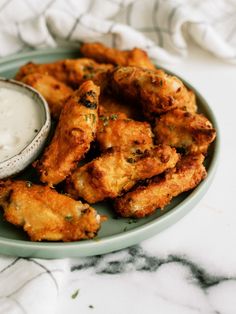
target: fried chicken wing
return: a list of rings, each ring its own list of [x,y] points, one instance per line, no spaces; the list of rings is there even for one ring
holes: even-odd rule
[[[100,43],[85,43],[81,46],[80,50],[83,55],[88,58],[94,59],[96,61],[100,63],[110,63],[115,65],[126,66],[135,66],[144,68],[149,69],[155,69],[154,65],[148,57],[147,53],[139,48],[135,48],[131,50],[122,51],[117,49],[108,47]]]
[[[99,121],[97,135],[96,139],[99,145],[100,150],[103,151],[111,147],[117,146],[124,150],[128,150],[132,152],[136,152],[137,150],[144,151],[151,148],[153,145],[153,136],[150,124],[146,122],[141,122],[125,118],[120,118],[119,114],[113,114],[109,115],[104,115],[99,117]]]
[[[66,99],[71,95],[73,91],[70,87],[63,83],[57,80],[51,76],[46,74],[34,73],[33,73],[23,77],[21,81],[28,85],[32,86],[34,88],[41,93],[48,103],[50,110],[50,112],[53,118],[58,119],[60,115],[61,111]]]
[[[99,157],[87,164],[75,170],[75,171],[69,179],[67,192],[75,197],[81,197],[90,203],[94,203],[109,198],[115,198],[123,192],[129,190],[137,181],[152,177],[160,173],[169,168],[174,167],[179,158],[179,156],[176,151],[168,146],[164,146],[160,145],[142,154],[133,154],[123,151],[118,148],[114,148],[109,150]]]
[[[74,88],[78,88],[84,81],[89,80],[95,80],[102,85],[102,82],[100,82],[100,73],[106,72],[108,70],[113,68],[113,66],[108,64],[99,64],[94,61],[90,59],[84,58],[79,59],[68,59],[57,61],[52,63],[44,64],[37,64],[30,62],[20,68],[15,78],[20,81],[22,80],[24,76],[34,73],[46,74],[53,77],[59,81],[64,83]]]
[[[94,139],[98,122],[98,106],[99,88],[91,81],[85,81],[77,91],[75,91],[65,104],[62,110],[55,134],[50,144],[46,149],[42,157],[35,165],[40,175],[40,180],[45,183],[52,185],[57,184],[66,178],[76,166],[78,162],[90,148],[90,144]]]
[[[90,239],[95,237],[100,227],[100,217],[94,209],[88,205],[72,199],[67,196],[60,194],[46,186],[34,185],[32,183],[24,181],[8,181],[0,183],[0,206],[4,211],[4,218],[9,222],[17,226],[23,227],[24,231],[26,231],[32,241],[40,241],[44,240],[53,241],[75,241],[85,239]]]
[[[206,153],[209,145],[213,142],[216,136],[216,132],[211,123],[206,117],[201,114],[192,114],[188,112],[178,109],[176,109],[163,114],[160,118],[156,119],[156,124],[153,130],[156,137],[156,142],[166,144],[176,148],[184,149],[188,153]]]
[[[166,171],[164,177],[158,176],[150,180],[148,184],[139,186],[139,187],[116,199],[114,206],[117,213],[124,217],[142,218],[143,217],[151,214],[158,208],[164,208],[172,199],[174,197],[197,186],[206,176],[206,171],[203,162],[205,157],[201,154],[197,155],[189,155],[181,158],[176,167]]]
[[[119,115],[122,113],[126,118],[135,119],[140,119],[142,116],[141,111],[141,107],[137,105],[136,106],[130,102],[118,99],[110,95],[102,94],[101,93],[99,100],[99,114],[100,116],[104,116],[113,114],[117,114]]]
[[[127,99],[135,100],[136,102],[140,102],[142,106],[144,115],[151,120],[157,115],[164,113],[175,108],[182,108],[190,112],[195,112],[197,107],[196,106],[194,94],[185,87],[181,80],[176,77],[167,74],[163,71],[159,70],[154,71],[133,67],[119,67],[108,73],[108,80],[114,93],[122,95]]]

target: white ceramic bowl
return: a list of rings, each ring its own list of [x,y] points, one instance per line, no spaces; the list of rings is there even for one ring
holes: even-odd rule
[[[51,123],[50,114],[47,102],[36,90],[23,83],[13,80],[2,78],[0,78],[0,87],[8,88],[19,92],[33,99],[35,103],[39,106],[40,110],[39,111],[41,123],[41,127],[35,136],[32,140],[24,149],[14,156],[4,161],[0,162],[0,179],[15,175],[23,170],[30,164],[35,160],[42,150],[50,129]]]

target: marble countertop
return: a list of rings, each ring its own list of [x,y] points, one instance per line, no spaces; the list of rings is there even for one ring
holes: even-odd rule
[[[224,63],[193,46],[190,51],[190,56],[182,62],[168,68],[185,78],[202,93],[209,102],[218,119],[221,139],[221,154],[218,169],[214,180],[206,195],[192,211],[180,221],[161,233],[139,245],[117,252],[101,256],[70,260],[70,273],[64,288],[59,294],[56,314],[74,313],[119,314],[133,313],[190,314],[200,313],[209,314],[236,314],[236,252],[235,248],[236,238],[236,207],[234,197],[236,193],[236,185],[235,181],[236,173],[234,163],[236,155],[235,140],[236,109],[235,96],[236,68],[232,65]]]

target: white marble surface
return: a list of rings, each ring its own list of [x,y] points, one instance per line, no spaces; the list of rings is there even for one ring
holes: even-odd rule
[[[119,314],[128,314],[132,313],[141,314],[157,313],[164,314],[193,314],[197,313],[212,314],[236,314],[236,207],[235,203],[236,189],[236,170],[235,166],[236,148],[235,140],[236,110],[235,98],[236,90],[236,67],[223,63],[195,47],[191,47],[190,56],[182,62],[169,68],[186,79],[202,93],[211,105],[219,121],[221,140],[221,155],[217,173],[210,189],[198,205],[186,216],[182,220],[163,232],[137,246],[108,255],[67,261],[70,265],[66,282],[59,293],[56,314],[74,313]],[[71,297],[78,291],[77,296]]]

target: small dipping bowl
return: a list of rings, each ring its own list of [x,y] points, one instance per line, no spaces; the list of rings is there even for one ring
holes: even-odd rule
[[[8,89],[10,91],[15,91],[30,98],[32,100],[32,105],[38,106],[37,109],[37,115],[39,122],[39,126],[32,137],[29,143],[13,156],[0,162],[0,179],[6,178],[17,174],[24,170],[25,168],[35,160],[42,150],[49,133],[50,128],[51,124],[50,114],[47,102],[36,90],[25,84],[11,79],[0,78],[0,88]],[[21,119],[21,116],[18,116],[17,119]]]

